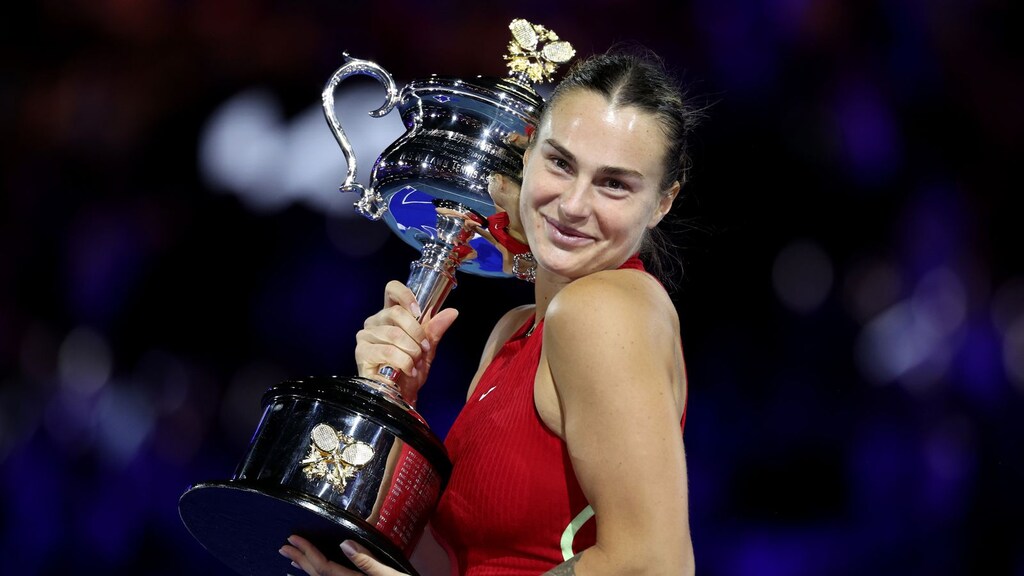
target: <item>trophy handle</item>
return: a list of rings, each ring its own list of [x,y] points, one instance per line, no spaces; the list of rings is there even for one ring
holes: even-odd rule
[[[356,204],[357,210],[364,216],[372,220],[379,220],[387,209],[381,197],[372,187],[366,188],[356,182],[356,160],[354,151],[336,115],[334,100],[334,91],[340,82],[350,76],[358,74],[370,76],[383,84],[387,91],[385,103],[379,108],[368,113],[373,117],[378,118],[388,113],[399,101],[399,93],[393,78],[388,72],[375,63],[351,57],[345,52],[345,63],[332,76],[327,83],[322,94],[323,107],[326,119],[337,141],[341,148],[347,164],[347,177],[339,189],[342,192],[357,192],[361,195]]]

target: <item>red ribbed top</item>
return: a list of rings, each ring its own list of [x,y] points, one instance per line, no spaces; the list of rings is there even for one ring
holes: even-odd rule
[[[445,443],[454,466],[452,475],[431,523],[436,537],[449,553],[453,574],[471,576],[536,576],[564,561],[566,553],[572,554],[595,544],[595,521],[585,511],[589,506],[573,473],[565,442],[545,427],[535,408],[533,390],[542,347],[543,319],[531,335],[525,335],[534,318],[529,319],[497,352],[448,434]],[[573,519],[583,523],[569,536],[570,546],[563,552],[563,538]],[[621,267],[644,270],[642,264],[634,256]]]

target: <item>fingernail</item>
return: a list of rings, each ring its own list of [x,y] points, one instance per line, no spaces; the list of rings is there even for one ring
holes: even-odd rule
[[[422,348],[424,352],[429,352],[431,347],[431,346],[430,342],[426,339],[425,339],[420,342]]]
[[[292,563],[291,561],[291,566],[297,569],[302,569],[302,567],[300,565],[293,561]]]
[[[410,306],[410,310],[417,319],[421,317],[422,313],[419,305],[417,301],[413,301]]]
[[[346,540],[341,543],[340,547],[343,552],[346,556],[351,558],[357,552],[353,545],[352,545],[350,541]]]
[[[279,554],[287,558],[288,558],[288,556],[285,551],[284,547],[283,547],[279,549]]]

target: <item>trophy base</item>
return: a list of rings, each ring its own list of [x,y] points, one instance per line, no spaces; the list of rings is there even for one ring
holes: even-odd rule
[[[398,548],[377,533],[361,519],[350,517],[345,512],[291,489],[234,480],[196,484],[184,493],[179,502],[179,512],[184,523],[192,535],[214,556],[240,574],[255,576],[279,576],[292,570],[290,561],[277,552],[291,534],[298,534],[311,542],[329,559],[345,567],[354,568],[340,550],[340,542],[349,539],[357,541],[367,548],[379,561],[393,568],[417,576],[416,572]]]

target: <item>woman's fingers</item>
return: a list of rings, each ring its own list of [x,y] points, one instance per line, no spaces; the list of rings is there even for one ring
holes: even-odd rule
[[[400,378],[398,382],[402,397],[415,406],[419,391],[422,387],[429,372],[437,349],[437,344],[454,321],[458,315],[458,310],[450,308],[441,311],[427,323],[425,328],[428,334],[429,346],[413,363],[410,370],[395,365],[391,365],[410,377]]]
[[[392,280],[385,286],[385,300],[384,307],[385,309],[395,305],[398,305],[410,311],[414,318],[418,320],[422,314],[415,296],[413,292],[404,284],[396,280]]]
[[[385,292],[386,308],[366,319],[363,329],[356,334],[355,358],[360,377],[379,379],[378,369],[382,366],[389,366],[401,372],[398,383],[408,401],[413,401],[424,381],[435,353],[438,342],[454,321],[459,313],[453,309],[445,309],[424,320],[422,325],[417,315],[420,311],[411,290],[399,281],[388,282]]]
[[[488,180],[488,193],[498,210],[507,212],[511,209],[517,210],[518,206],[519,187],[512,179],[500,173],[495,172],[491,174]]]
[[[385,308],[367,319],[364,323],[364,328],[357,333],[355,356],[361,375],[365,377],[376,378],[379,367],[384,365],[391,366],[410,376],[415,377],[415,364],[431,346],[424,328],[417,319],[420,311],[413,294],[404,284],[396,281],[388,282],[385,291]]]
[[[529,144],[530,138],[527,134],[512,132],[506,136],[506,141],[514,147],[523,152]]]
[[[401,349],[406,353],[411,355],[418,354],[418,350],[425,348],[424,343],[427,339],[427,334],[423,327],[403,309],[396,306],[377,314],[364,324],[364,329],[357,333],[357,340],[361,340],[371,344],[387,344],[395,346]]]
[[[352,540],[346,540],[341,544],[341,548],[349,560],[354,565],[365,574],[369,576],[402,576],[404,573],[395,570],[381,563],[364,547],[358,543]]]
[[[391,342],[385,341],[370,341],[365,337],[359,336],[357,340],[355,355],[357,366],[360,370],[360,375],[366,377],[375,377],[378,368],[382,366],[390,366],[410,376],[414,376],[414,366],[423,356],[422,348],[417,346],[412,350],[398,346]]]
[[[309,541],[297,535],[293,535],[288,538],[289,544],[282,547],[279,551],[282,555],[291,560],[292,564],[311,576],[358,576],[362,573],[344,567],[328,559]]]
[[[520,242],[526,243],[526,239],[524,234],[519,212],[519,199],[521,191],[520,184],[510,177],[494,173],[488,183],[488,192],[498,209],[507,213],[509,221],[507,232]]]
[[[428,342],[430,346],[427,354],[432,358],[436,350],[436,345],[455,321],[459,314],[457,309],[451,308],[446,308],[437,313],[425,326],[425,330]]]

